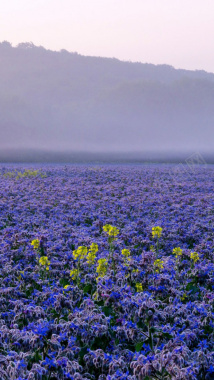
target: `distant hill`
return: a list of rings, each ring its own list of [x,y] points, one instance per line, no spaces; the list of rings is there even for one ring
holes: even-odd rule
[[[125,62],[112,58],[88,57],[63,50],[56,52],[35,46],[31,43],[23,43],[14,48],[7,42],[1,42],[0,47],[0,148],[2,152],[7,148],[14,149],[36,149],[71,152],[75,151],[94,152],[154,152],[181,153],[197,151],[212,153],[214,145],[214,74],[203,71],[176,70],[172,66]]]

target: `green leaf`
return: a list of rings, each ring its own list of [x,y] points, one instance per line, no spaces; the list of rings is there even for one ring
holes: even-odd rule
[[[25,294],[26,292],[26,294],[27,299],[30,295],[31,297],[31,293],[32,294],[34,290],[33,286],[31,286],[26,290]]]
[[[87,346],[83,346],[85,347],[82,347],[79,353],[79,364],[82,365],[84,364],[84,355],[88,354],[87,353]]]
[[[92,350],[101,349],[105,351],[110,342],[111,338],[109,337],[103,336],[102,339],[99,337],[95,337],[92,344],[91,343],[91,347],[90,347]]]
[[[39,352],[39,349],[37,349],[34,354],[30,357],[27,367],[29,371],[32,367],[33,363],[38,363],[42,360],[42,356]]]
[[[170,334],[166,332],[167,333],[163,332],[162,335],[163,337],[170,340],[171,339],[173,339],[173,336]]]
[[[86,284],[84,288],[83,289],[84,294],[91,293],[92,287],[92,285],[90,284]]]
[[[194,294],[201,291],[200,290],[197,286],[196,286],[194,282],[189,282],[191,283],[187,284],[186,289],[187,291],[191,291],[192,294]]]
[[[99,306],[103,306],[104,305],[104,301],[102,300],[100,301],[96,301],[96,304]]]
[[[140,319],[137,323],[137,327],[142,329],[146,327],[145,323],[141,320]]]
[[[62,287],[67,286],[65,285],[70,285],[69,280],[65,278],[61,278],[59,282]]]
[[[104,314],[108,317],[113,314],[114,314],[113,309],[112,308],[107,306],[103,306],[102,311],[103,309]]]
[[[157,331],[160,332],[161,332],[163,331],[154,327],[151,327],[150,330],[151,333],[153,333]]]
[[[136,352],[140,352],[142,348],[143,344],[143,342],[138,342],[135,346],[135,348]]]

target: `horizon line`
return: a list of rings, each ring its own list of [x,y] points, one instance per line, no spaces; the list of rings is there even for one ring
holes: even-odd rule
[[[19,42],[19,43],[15,45],[12,42],[5,40],[1,41],[0,40],[0,44],[6,42],[10,44],[12,48],[19,48],[19,45],[25,44],[33,47],[37,48],[41,48],[45,50],[46,51],[50,51],[56,53],[62,53],[63,51],[69,54],[74,54],[78,55],[82,57],[95,58],[107,59],[112,60],[116,60],[123,63],[129,63],[146,65],[161,66],[165,66],[173,68],[175,70],[180,70],[190,72],[204,72],[210,74],[214,74],[214,71],[207,71],[204,69],[187,69],[180,67],[176,67],[169,63],[160,63],[156,64],[151,62],[139,61],[134,61],[130,59],[129,60],[123,59],[125,60],[116,57],[112,57],[95,55],[88,55],[74,51],[70,51],[64,48],[58,49],[59,50],[54,50],[50,48],[45,47],[41,45],[36,45],[31,41]]]

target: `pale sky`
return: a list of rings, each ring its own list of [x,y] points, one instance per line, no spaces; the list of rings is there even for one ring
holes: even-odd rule
[[[85,55],[109,57],[114,57],[123,60],[137,61],[158,64],[170,64],[177,68],[198,69],[214,72],[214,0],[0,0],[0,41],[8,40],[14,46],[21,42],[32,42],[36,45],[41,45],[52,50],[59,50],[63,49]]]

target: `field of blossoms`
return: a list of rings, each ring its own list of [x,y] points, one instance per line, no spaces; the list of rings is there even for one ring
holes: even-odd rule
[[[173,165],[44,165],[40,166],[0,165],[0,380],[63,380],[67,379],[82,380],[163,380],[214,379],[214,166],[196,167],[192,170],[174,172]]]

